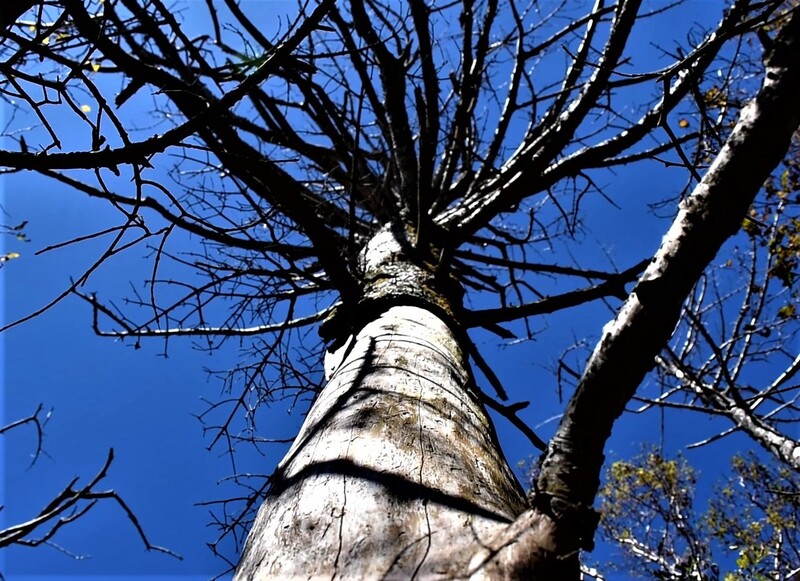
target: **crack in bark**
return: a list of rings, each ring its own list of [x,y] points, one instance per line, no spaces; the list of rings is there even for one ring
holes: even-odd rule
[[[417,380],[417,384],[419,389],[419,395],[417,401],[417,411],[418,430],[420,450],[420,459],[419,464],[418,479],[420,486],[424,486],[423,478],[423,474],[426,456],[425,452],[424,435],[424,428],[422,416],[422,395],[423,387],[421,381]],[[426,522],[427,533],[425,536],[427,542],[424,553],[413,573],[411,579],[416,579],[417,576],[429,553],[431,545],[431,537],[432,533],[427,499],[423,499],[422,504]]]
[[[333,565],[336,578],[460,578],[474,549],[506,528],[527,506],[522,492],[499,452],[491,422],[472,392],[474,386],[463,348],[452,328],[435,311],[396,305],[360,330],[348,355],[310,411],[297,442],[284,461],[281,480],[270,492],[250,535],[259,540],[245,548],[238,578],[312,576],[330,578]],[[346,514],[337,512],[344,503]],[[286,550],[293,556],[282,558]]]

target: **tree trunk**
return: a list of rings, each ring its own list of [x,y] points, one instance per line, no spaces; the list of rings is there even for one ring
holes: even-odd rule
[[[480,575],[497,551],[487,549],[529,505],[501,452],[492,423],[475,393],[475,384],[456,329],[442,307],[445,301],[440,295],[427,305],[420,295],[433,295],[430,272],[402,257],[401,246],[387,228],[378,235],[363,254],[367,296],[392,299],[380,309],[363,302],[363,310],[375,312],[327,359],[330,381],[314,403],[291,449],[279,465],[269,492],[250,533],[235,579],[349,578],[354,579],[466,578]]]

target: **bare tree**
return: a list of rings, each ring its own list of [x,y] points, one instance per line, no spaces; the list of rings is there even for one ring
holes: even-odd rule
[[[255,407],[284,396],[314,399],[301,430],[271,479],[252,488],[241,513],[226,525],[233,534],[249,526],[249,509],[264,498],[238,566],[237,579],[304,576],[577,579],[580,549],[592,549],[597,517],[593,507],[610,430],[672,336],[687,297],[724,242],[736,233],[765,180],[783,158],[800,121],[800,14],[775,2],[733,1],[715,29],[689,36],[666,67],[637,69],[630,40],[637,24],[667,9],[646,12],[637,0],[598,1],[584,14],[565,3],[395,3],[361,0],[300,5],[297,18],[271,39],[235,0],[207,1],[209,30],[196,36],[162,0],[47,0],[4,19],[2,95],[38,118],[41,131],[17,135],[18,151],[0,151],[0,163],[11,171],[33,170],[116,207],[123,217],[105,254],[68,289],[92,304],[98,333],[126,338],[192,336],[215,340],[249,337],[255,358],[229,380],[234,387],[216,437],[229,443],[256,438]],[[512,403],[468,333],[480,327],[504,338],[529,335],[531,318],[610,297],[625,300],[588,359],[553,438],[546,444],[516,416],[523,403]],[[532,261],[537,243],[568,240],[580,225],[582,200],[602,194],[596,172],[655,159],[684,168],[690,184],[659,250],[650,259],[617,271]],[[104,259],[139,243],[150,244],[155,254],[148,296],[136,296],[124,311],[80,289]],[[533,497],[527,498],[500,452],[487,405],[515,422],[544,453]],[[732,126],[728,110],[714,117],[707,112],[710,67],[752,97]],[[325,388],[294,359],[287,345],[316,325],[326,346]],[[741,72],[738,55],[757,34],[765,46],[760,88]],[[160,116],[153,131],[125,116],[148,99]],[[85,128],[65,145],[60,128],[65,110]],[[533,274],[561,276],[561,285],[543,293],[528,281]],[[676,134],[684,109],[701,117],[700,130]],[[162,159],[178,158],[169,182],[156,173]],[[193,272],[183,280],[162,273],[166,263]],[[170,250],[185,245],[187,235],[200,240],[188,254]],[[496,394],[478,388],[473,364]],[[250,423],[243,437],[233,420],[239,413]],[[159,301],[163,287],[173,287],[168,302]],[[797,456],[796,442],[786,442],[788,456]]]
[[[684,307],[684,316],[670,344],[658,358],[659,381],[638,399],[644,403],[643,409],[653,406],[666,406],[726,417],[730,421],[726,430],[694,445],[703,446],[737,430],[746,433],[765,450],[796,471],[800,471],[800,453],[793,427],[798,418],[798,393],[794,379],[800,367],[800,359],[791,347],[797,335],[796,301],[797,297],[796,278],[798,232],[797,205],[800,144],[796,137],[779,173],[767,183],[766,194],[754,204],[744,225],[745,237],[728,259],[702,276]]]
[[[0,549],[15,545],[33,547],[47,544],[67,553],[72,554],[60,547],[53,540],[59,530],[83,517],[100,501],[114,500],[127,516],[137,532],[146,549],[164,553],[180,558],[177,554],[166,548],[155,545],[150,542],[134,513],[120,495],[114,489],[98,490],[99,485],[106,477],[113,461],[114,453],[111,448],[101,470],[85,484],[78,485],[79,477],[74,478],[59,492],[53,496],[39,512],[26,521],[10,525],[0,530]],[[4,436],[13,430],[28,426],[35,430],[35,446],[32,455],[31,464],[35,463],[43,453],[44,428],[53,410],[45,411],[40,404],[34,413],[0,427],[0,436]],[[4,578],[0,572],[0,579]]]

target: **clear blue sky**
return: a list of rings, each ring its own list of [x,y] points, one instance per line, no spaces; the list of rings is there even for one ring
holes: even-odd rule
[[[6,525],[30,518],[75,475],[85,482],[101,468],[110,446],[117,454],[104,487],[115,489],[134,510],[152,543],[166,546],[184,556],[184,561],[145,551],[122,511],[112,503],[100,503],[90,514],[60,532],[54,541],[72,553],[92,557],[78,561],[52,548],[25,549],[15,548],[0,552],[0,569],[9,581],[65,580],[118,576],[118,580],[206,580],[225,568],[204,545],[216,538],[207,510],[195,503],[224,497],[226,488],[217,483],[231,472],[222,448],[208,452],[196,414],[206,410],[201,398],[218,399],[220,387],[203,368],[224,369],[234,365],[238,353],[234,344],[212,355],[194,349],[190,340],[172,341],[167,359],[159,341],[144,341],[139,351],[129,344],[96,337],[91,330],[91,313],[85,304],[70,297],[39,317],[0,336],[3,347],[3,414],[5,422],[31,413],[40,402],[55,411],[46,427],[45,455],[30,467],[35,441],[33,431],[23,428],[3,437],[3,515]],[[28,220],[29,244],[6,238],[6,250],[22,254],[0,271],[4,322],[32,313],[53,299],[103,251],[106,238],[38,256],[33,252],[52,244],[116,224],[117,216],[106,206],[27,173],[5,177],[2,182],[4,216],[0,221],[10,224]],[[538,425],[558,412],[550,369],[559,353],[552,345],[568,346],[574,337],[596,338],[611,312],[600,304],[542,320],[543,340],[502,348],[496,339],[488,338],[481,345],[504,383],[531,383],[534,403],[524,414],[531,425]],[[667,220],[643,220],[647,202],[678,191],[686,178],[679,172],[668,172],[651,167],[654,173],[622,171],[609,186],[625,209],[620,211],[597,199],[587,205],[595,238],[612,254],[619,268],[626,268],[655,250]],[[138,289],[149,273],[149,260],[136,251],[115,259],[85,287],[86,291],[99,290],[102,297],[119,299],[129,294],[131,281]],[[657,413],[620,421],[608,450],[610,460],[638,452],[640,443],[661,438]],[[709,482],[724,472],[735,441],[731,440],[691,457]],[[712,430],[704,418],[689,415],[688,422],[667,422],[666,438],[682,445],[710,434]],[[501,420],[496,425],[511,465],[536,453],[527,441]],[[246,455],[241,461],[255,472],[270,473],[283,449],[275,447],[266,456]],[[271,427],[285,434],[294,433],[301,418],[275,409]],[[720,2],[690,2],[697,19],[714,22]],[[656,25],[642,27],[636,40],[645,52],[647,42],[661,34]],[[555,426],[553,421],[536,430],[546,437]],[[598,246],[591,241],[582,252],[597,252]],[[265,1],[265,7],[292,4]]]

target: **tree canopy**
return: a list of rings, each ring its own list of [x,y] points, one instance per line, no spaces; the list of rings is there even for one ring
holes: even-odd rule
[[[283,400],[315,400],[326,381],[319,358],[326,348],[332,376],[357,332],[394,304],[424,305],[453,323],[479,382],[480,402],[520,430],[543,454],[532,509],[571,521],[575,548],[591,549],[597,516],[591,508],[598,491],[607,438],[625,408],[695,411],[721,420],[710,441],[741,431],[792,471],[800,469],[800,446],[790,428],[797,419],[799,357],[790,346],[797,333],[797,128],[800,123],[800,14],[792,2],[735,0],[716,15],[716,25],[693,24],[690,2],[654,6],[634,0],[584,2],[383,2],[372,0],[301,2],[293,16],[262,26],[258,3],[207,0],[184,12],[159,0],[22,0],[0,8],[0,95],[12,113],[0,154],[3,173],[33,171],[85,196],[105,201],[119,212],[119,225],[58,244],[107,239],[106,251],[56,298],[79,297],[89,305],[96,333],[138,344],[144,338],[192,337],[210,351],[229,339],[242,341],[248,356],[222,380],[227,394],[211,408],[220,416],[212,445],[256,444],[265,436],[255,420],[259,406]],[[546,419],[524,409],[539,396],[529,384],[509,385],[480,346],[489,335],[507,342],[543,340],[547,315],[584,312],[589,303],[605,306],[613,319],[588,342],[556,345],[554,385],[563,401],[558,428],[543,436],[529,425]],[[662,246],[626,249],[624,263],[596,249],[601,204],[661,215]],[[153,275],[123,304],[86,290],[86,282],[112,255],[148,251]],[[241,538],[270,483],[268,478],[223,505],[223,533]],[[604,494],[623,503],[628,465],[616,464]],[[389,231],[398,243],[397,258],[371,260],[376,241]],[[677,171],[686,186],[671,192],[655,191],[651,177]],[[619,190],[613,182],[627,171],[641,181]],[[636,484],[656,494],[665,488],[641,477]],[[714,530],[722,537],[741,535],[728,523]],[[647,468],[655,475],[673,468],[659,462]],[[410,263],[421,275],[403,279]],[[4,229],[22,236],[24,225]]]

